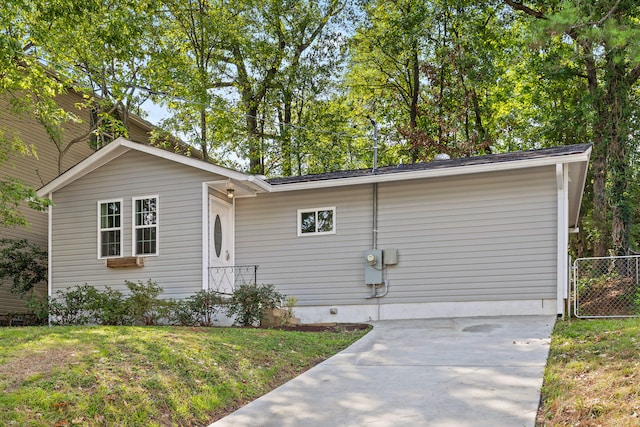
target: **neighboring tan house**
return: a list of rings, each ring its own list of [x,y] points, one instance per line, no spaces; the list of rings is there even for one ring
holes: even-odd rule
[[[56,147],[49,139],[43,126],[27,114],[17,115],[11,113],[5,100],[0,99],[0,127],[8,138],[18,137],[27,144],[35,146],[38,158],[15,155],[7,162],[0,164],[0,177],[8,176],[17,178],[37,189],[63,172],[91,155],[95,150],[90,147],[89,139],[76,143],[62,158],[60,172],[58,168],[59,153]],[[0,238],[24,239],[43,248],[47,248],[47,214],[29,209],[25,206],[22,210],[31,225],[27,228],[0,228]],[[71,111],[82,119],[82,123],[69,123],[64,125],[63,141],[69,141],[88,132],[91,128],[92,119],[90,110],[79,110],[75,104],[84,101],[81,94],[71,91],[57,98],[58,105],[67,111]],[[2,283],[0,287],[0,315],[11,313],[24,313],[26,309],[23,301],[10,292],[10,283]],[[148,143],[149,131],[154,127],[149,123],[136,117],[129,116],[129,136],[131,140]],[[41,294],[46,294],[46,284],[35,290]]]
[[[164,298],[185,298],[204,288],[230,293],[239,271],[257,271],[257,283],[273,284],[280,293],[297,297],[295,313],[303,322],[346,322],[385,319],[496,315],[563,314],[568,290],[568,233],[577,226],[591,148],[587,144],[469,158],[269,180],[119,138],[38,190],[39,196],[52,198],[54,206],[49,209],[49,294],[81,284],[125,290],[124,281],[154,280],[164,289]]]

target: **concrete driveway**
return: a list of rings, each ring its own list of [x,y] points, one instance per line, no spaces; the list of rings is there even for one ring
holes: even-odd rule
[[[490,427],[534,426],[542,382],[555,316],[502,316],[490,317],[390,321],[373,322],[374,330],[347,349],[212,425],[216,427],[235,426],[311,427],[316,426],[403,426]]]

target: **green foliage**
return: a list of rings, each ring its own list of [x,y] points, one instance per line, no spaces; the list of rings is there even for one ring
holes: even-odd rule
[[[32,295],[26,302],[26,307],[35,315],[37,320],[39,324],[43,324],[48,321],[50,312],[49,311],[50,303],[48,297],[39,297]]]
[[[202,290],[184,300],[174,301],[170,301],[168,310],[167,317],[171,323],[175,324],[191,326],[212,326],[216,318],[216,315],[224,304],[223,299],[214,290]]]
[[[25,204],[31,209],[42,211],[46,210],[47,206],[51,206],[51,201],[47,199],[38,197],[35,190],[23,182],[15,178],[0,176],[0,226],[9,227],[27,227],[29,224],[21,210],[22,205]]]
[[[236,322],[243,326],[250,326],[259,324],[264,316],[265,310],[278,307],[283,299],[283,295],[276,291],[274,285],[243,284],[233,291],[232,296],[228,302],[226,308],[228,316],[236,318]]]
[[[89,307],[94,314],[97,322],[104,325],[123,325],[130,324],[130,306],[131,300],[126,298],[122,292],[114,290],[107,286],[104,291],[97,292],[94,300],[90,302]]]
[[[162,292],[162,288],[155,282],[150,279],[145,283],[141,281],[135,282],[126,281],[125,283],[130,292],[126,295],[107,286],[102,292],[89,285],[77,286],[64,292],[56,291],[56,297],[49,300],[33,298],[28,301],[28,307],[41,319],[46,319],[50,313],[54,324],[73,325],[92,323],[106,325],[154,325],[161,321],[177,325],[194,326],[212,326],[216,315],[220,310],[224,303],[214,291],[200,291],[184,300],[162,300],[158,298]]]
[[[11,291],[20,295],[21,297],[32,291],[37,284],[47,280],[47,253],[39,247],[31,244],[25,239],[20,240],[6,239],[0,239],[0,280],[4,279],[8,279],[12,280],[12,286]]]
[[[162,288],[155,282],[150,279],[145,283],[139,281],[136,283],[129,281],[124,281],[130,292],[128,299],[128,309],[134,323],[146,325],[152,325],[156,323],[159,317],[158,312],[158,308],[162,305],[158,297],[162,292]]]
[[[52,317],[53,323],[64,325],[78,325],[96,322],[94,311],[98,297],[98,290],[94,287],[86,284],[84,285],[77,285],[73,288],[69,289],[65,292],[61,291],[56,291],[56,297],[49,302],[49,312]]]
[[[168,300],[166,303],[167,312],[165,317],[171,325],[196,326],[199,324],[199,318],[194,311],[189,300]]]
[[[219,311],[223,301],[219,294],[212,290],[202,290],[188,298],[187,303],[194,315],[197,324],[203,326],[211,326],[215,318],[216,313]]]

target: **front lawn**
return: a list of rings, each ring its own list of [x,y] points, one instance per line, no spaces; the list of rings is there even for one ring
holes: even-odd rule
[[[66,327],[0,328],[0,425],[5,426],[132,426],[205,425],[276,387],[351,344],[367,332],[299,332],[245,328],[117,327]]]
[[[624,320],[574,320],[557,323],[552,338],[550,354],[545,373],[541,406],[536,426],[584,426],[617,427],[640,426],[640,319],[626,319]]]

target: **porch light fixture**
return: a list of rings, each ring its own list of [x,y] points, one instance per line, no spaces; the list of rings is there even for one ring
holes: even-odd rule
[[[234,189],[232,188],[227,188],[226,193],[228,198],[233,198],[234,196]]]

